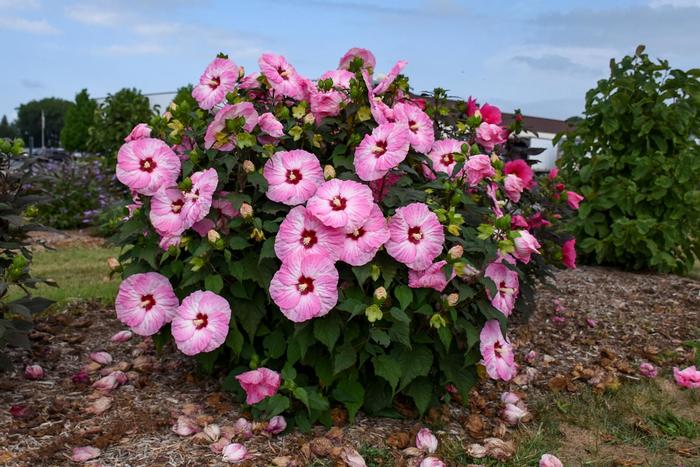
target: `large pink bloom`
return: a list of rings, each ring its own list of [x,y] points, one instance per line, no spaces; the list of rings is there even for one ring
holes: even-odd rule
[[[130,133],[124,140],[126,142],[134,141],[139,139],[150,138],[152,129],[149,125],[144,123],[140,123],[135,126]]]
[[[574,210],[578,210],[580,202],[584,199],[584,197],[575,192],[571,191],[567,191],[567,201],[566,201],[570,208]]]
[[[184,299],[172,321],[172,332],[177,348],[185,354],[190,356],[203,352],[209,352],[219,347],[224,342],[228,332],[231,310],[229,304],[226,299],[210,291],[196,291]]]
[[[508,137],[508,130],[504,129],[499,126],[494,124],[490,124],[486,122],[482,122],[476,131],[476,142],[480,145],[488,152],[492,151],[495,146],[506,142]]]
[[[121,322],[130,327],[134,333],[145,336],[153,335],[166,323],[171,321],[175,315],[179,303],[171,285],[167,278],[155,272],[149,272],[132,275],[126,278],[120,285],[118,294],[115,303],[117,317]]]
[[[315,155],[304,150],[278,151],[267,161],[264,167],[263,174],[268,183],[267,196],[270,200],[290,205],[296,205],[306,202],[316,191],[318,187],[324,180],[323,171],[318,160]]]
[[[373,197],[370,188],[364,184],[349,180],[332,179],[320,185],[314,196],[307,202],[307,209],[322,222],[329,227],[341,228],[349,233],[362,226],[369,216],[373,206]]]
[[[190,226],[204,218],[209,213],[212,203],[212,198],[218,184],[218,176],[215,169],[211,168],[204,171],[197,172],[191,175],[192,188],[184,194],[185,200],[183,211],[187,225]]]
[[[341,104],[347,101],[348,97],[342,92],[335,88],[348,89],[350,84],[350,80],[354,77],[353,73],[343,70],[333,70],[325,73],[320,77],[320,80],[332,79],[333,84],[333,88],[327,91],[323,91],[314,86],[310,91],[310,108],[318,125],[326,117],[330,117],[338,115],[341,108]]]
[[[433,122],[429,116],[416,105],[409,104],[400,102],[394,105],[393,109],[396,122],[406,124],[409,130],[409,141],[411,146],[419,153],[426,154],[431,151],[435,137],[434,133]]]
[[[143,138],[123,144],[118,153],[117,160],[116,175],[120,182],[126,185],[132,190],[144,195],[150,196],[157,192],[160,188],[174,185],[180,173],[181,163],[179,158],[166,143],[158,139],[150,138]]]
[[[492,379],[508,381],[515,376],[516,370],[516,365],[514,359],[514,355],[511,344],[505,339],[501,331],[498,320],[489,320],[485,324],[480,334],[480,350],[487,373]]]
[[[289,320],[296,322],[301,322],[327,314],[337,304],[338,294],[338,282],[339,276],[332,260],[324,255],[291,255],[282,265],[272,278],[269,289],[270,296]]]
[[[418,270],[409,269],[409,287],[414,288],[431,288],[439,292],[443,291],[449,282],[443,270],[444,266],[447,266],[447,261],[443,260],[432,264],[427,269],[418,271]],[[456,276],[453,270],[450,280]]]
[[[405,158],[408,152],[410,138],[409,131],[405,124],[388,123],[377,126],[371,133],[366,135],[355,150],[354,165],[359,178],[366,181],[372,181],[383,177],[392,169],[398,166]]]
[[[516,203],[520,201],[520,197],[526,186],[523,182],[517,175],[513,174],[509,174],[505,176],[504,183],[504,189],[508,198],[512,201]]]
[[[258,124],[261,130],[268,135],[274,138],[280,138],[284,135],[283,126],[281,122],[270,112],[266,112],[259,116],[258,120]]]
[[[562,245],[562,262],[567,268],[572,269],[576,269],[576,251],[575,247],[576,243],[576,239],[572,239],[565,241]]]
[[[690,389],[696,389],[700,388],[700,371],[698,371],[694,365],[686,368],[683,371],[676,367],[673,368],[673,372],[674,378],[677,384],[683,387]]]
[[[255,127],[258,121],[258,115],[253,105],[249,102],[243,102],[233,105],[225,105],[215,116],[213,120],[208,127],[204,138],[206,149],[215,149],[221,151],[231,151],[235,149],[236,141],[236,134],[229,134],[226,128],[226,122],[240,117],[244,117],[244,123],[242,129],[247,132],[251,132]]]
[[[235,377],[239,382],[246,393],[246,404],[252,405],[276,394],[281,382],[280,374],[267,368],[262,367],[255,370],[248,371],[240,374]]]
[[[494,177],[496,174],[495,170],[491,164],[490,158],[486,155],[480,154],[469,157],[465,165],[467,171],[468,181],[470,186],[476,186],[482,179]]]
[[[390,237],[386,244],[387,252],[398,261],[415,270],[423,270],[431,266],[433,259],[439,255],[443,248],[445,238],[443,228],[435,214],[424,203],[413,203],[397,209],[389,221]]]
[[[353,266],[360,266],[366,264],[373,259],[379,249],[389,239],[389,232],[386,220],[379,206],[374,204],[370,213],[363,224],[352,232],[346,233],[340,256],[341,260]]]
[[[500,109],[487,103],[483,104],[479,109],[483,121],[490,124],[500,125],[502,121],[502,117]]]
[[[314,216],[304,206],[298,206],[290,210],[281,225],[275,239],[274,249],[277,256],[281,261],[294,254],[308,255],[313,254],[325,255],[334,261],[338,259],[343,245],[344,235],[342,230],[326,226]]]
[[[340,69],[348,70],[350,64],[355,57],[360,57],[363,61],[363,68],[368,69],[374,69],[376,65],[376,60],[372,52],[366,49],[362,48],[351,48],[346,52],[340,60],[338,67]]]
[[[530,188],[533,186],[534,178],[534,173],[531,167],[526,161],[522,160],[514,160],[506,163],[504,167],[504,174],[514,174],[518,176],[521,180],[525,188]]]
[[[455,155],[461,154],[462,142],[452,139],[447,139],[443,140],[435,141],[428,156],[432,162],[433,171],[445,173],[451,176],[454,169],[457,164],[455,160]]]
[[[491,301],[492,306],[502,312],[505,316],[509,316],[512,312],[519,292],[519,281],[517,272],[510,269],[501,262],[492,262],[487,267],[485,271],[484,276],[490,279],[495,283],[496,289],[496,294],[492,295],[488,288],[486,288],[487,295]]]
[[[266,77],[272,88],[279,95],[299,100],[303,99],[305,94],[303,80],[297,73],[293,66],[289,64],[283,56],[268,53],[264,53],[258,61],[262,74]]]
[[[520,230],[519,232],[520,236],[514,239],[515,249],[513,255],[523,263],[528,264],[532,254],[540,254],[539,249],[541,246],[535,237],[526,230]]]
[[[186,200],[184,195],[178,187],[162,188],[155,194],[151,200],[151,205],[149,215],[152,224],[157,231],[163,235],[179,235],[191,225],[187,223],[186,217],[183,210]]]
[[[390,70],[387,74],[385,78],[372,90],[375,95],[380,95],[387,91],[391,85],[398,76],[402,70],[409,62],[403,60],[399,60]]]
[[[208,110],[220,103],[225,99],[227,93],[234,89],[239,73],[238,68],[235,63],[228,59],[220,58],[216,58],[209,64],[204,73],[200,78],[199,84],[194,87],[192,95],[199,104],[202,109]]]

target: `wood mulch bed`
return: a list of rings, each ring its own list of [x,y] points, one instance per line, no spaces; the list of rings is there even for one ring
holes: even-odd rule
[[[217,381],[197,375],[192,361],[173,351],[157,357],[150,339],[133,338],[125,343],[112,343],[109,337],[122,328],[110,306],[83,302],[70,305],[67,310],[40,318],[32,334],[33,350],[12,350],[17,371],[0,377],[0,465],[69,465],[72,447],[95,446],[103,451],[94,462],[106,465],[224,465],[219,454],[214,454],[204,436],[180,437],[170,430],[177,416],[187,412],[201,424],[232,425],[242,414],[242,407],[218,389]],[[667,368],[694,360],[694,349],[682,345],[686,340],[697,339],[700,320],[700,281],[672,276],[635,274],[597,267],[583,267],[556,273],[556,283],[540,286],[537,308],[530,320],[513,325],[510,338],[517,347],[520,376],[511,384],[484,382],[474,393],[466,409],[455,405],[431,411],[427,420],[436,424],[441,443],[461,443],[465,446],[488,436],[510,439],[514,434],[498,420],[499,394],[505,390],[523,390],[531,401],[547,391],[577,391],[588,385],[600,391],[639,377],[638,364],[647,360]],[[244,441],[252,456],[246,465],[308,465],[316,458],[335,463],[341,448],[371,446],[390,449],[391,459],[383,459],[383,465],[416,465],[402,450],[411,445],[419,425],[415,420],[375,419],[360,415],[354,424],[327,429],[321,426],[306,434],[294,432],[278,436],[266,435],[263,423],[255,426],[255,436]],[[115,357],[112,366],[128,371],[129,381],[105,396],[94,392],[89,384],[76,384],[70,378],[91,361],[88,353],[103,349]],[[25,364],[39,364],[47,371],[44,380],[31,381],[22,377]],[[109,408],[99,415],[87,411],[99,397],[111,397]],[[95,368],[90,381],[96,380],[103,369]],[[25,411],[18,418],[17,407]],[[337,418],[342,426],[341,412]]]

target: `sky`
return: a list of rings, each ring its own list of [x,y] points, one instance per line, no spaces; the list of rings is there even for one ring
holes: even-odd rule
[[[312,79],[337,66],[338,60],[350,46],[371,49],[377,58],[377,73],[386,72],[400,58],[409,62],[404,71],[416,93],[443,86],[453,96],[464,98],[470,95],[508,111],[518,107],[527,115],[564,119],[582,113],[585,92],[607,75],[609,59],[633,53],[638,43],[646,44],[649,55],[668,59],[674,68],[700,68],[700,0],[481,0],[230,0],[0,0],[0,113],[13,120],[19,103],[51,96],[71,99],[84,87],[95,97],[103,97],[124,87],[135,87],[146,93],[166,92],[196,81],[217,52],[223,52],[249,72],[257,71],[257,59],[262,52],[282,53],[299,73]]]

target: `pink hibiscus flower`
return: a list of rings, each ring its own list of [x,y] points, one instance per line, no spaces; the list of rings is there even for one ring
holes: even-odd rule
[[[140,123],[135,126],[130,133],[124,140],[126,142],[134,141],[139,139],[150,138],[152,130],[150,126],[144,123]]]
[[[574,210],[578,210],[580,202],[584,199],[584,197],[575,192],[571,191],[567,191],[567,199],[566,201],[570,208]]]
[[[486,194],[491,200],[493,204],[492,209],[497,218],[503,217],[503,212],[501,208],[505,202],[498,200],[497,196],[498,188],[497,184],[494,182],[492,182],[486,186]]]
[[[483,104],[479,109],[483,121],[487,123],[496,125],[500,125],[502,121],[502,117],[500,109],[487,103]]]
[[[547,453],[542,455],[539,461],[539,467],[564,467],[564,466],[560,459],[553,455]]]
[[[361,226],[351,232],[345,234],[344,241],[340,255],[341,260],[353,266],[360,266],[366,264],[373,259],[377,252],[381,247],[389,238],[389,232],[386,220],[379,206],[374,204],[369,215]]]
[[[398,208],[395,213],[390,219],[388,224],[390,232],[390,237],[386,244],[387,252],[396,260],[415,270],[424,270],[431,266],[434,259],[442,251],[445,238],[443,228],[435,214],[424,203],[413,203],[406,206]]]
[[[380,125],[373,130],[371,134],[367,134],[355,150],[354,165],[359,178],[365,181],[372,181],[383,177],[392,169],[398,166],[405,158],[408,152],[410,137],[408,128],[403,124],[387,123]]]
[[[337,304],[338,294],[338,282],[339,276],[332,260],[324,255],[291,255],[282,265],[272,278],[269,289],[270,296],[289,320],[296,322],[301,322],[327,314]]]
[[[130,327],[134,333],[144,336],[154,335],[164,324],[171,321],[175,315],[179,302],[168,279],[160,274],[153,272],[132,275],[126,278],[120,285],[115,302],[115,306],[117,317],[121,322]]]
[[[575,239],[571,239],[566,241],[562,244],[562,262],[567,268],[572,269],[576,269],[576,251],[575,247],[576,241]]]
[[[117,160],[116,175],[120,182],[127,186],[132,190],[144,195],[150,196],[156,193],[160,188],[174,185],[180,173],[181,165],[179,157],[162,140],[151,138],[143,138],[123,144],[118,153]]]
[[[258,115],[252,103],[248,102],[242,102],[234,105],[225,105],[215,116],[213,120],[209,125],[205,134],[204,140],[206,149],[215,149],[224,152],[233,150],[236,146],[236,134],[229,134],[226,125],[227,120],[232,120],[242,116],[245,120],[242,129],[247,132],[251,132],[255,127],[258,122]]]
[[[282,261],[293,254],[309,255],[313,254],[326,255],[335,262],[338,258],[345,238],[342,230],[329,227],[320,222],[308,209],[302,206],[298,206],[290,210],[281,225],[275,239],[274,249],[277,257]]]
[[[346,52],[340,60],[338,67],[340,69],[348,70],[350,64],[355,57],[360,57],[363,61],[363,68],[368,69],[374,69],[376,65],[376,61],[375,57],[372,52],[366,49],[362,48],[351,48]]]
[[[171,246],[178,247],[181,241],[181,235],[172,235],[162,234],[161,238],[159,242],[159,245],[162,249],[167,251]]]
[[[258,120],[258,124],[261,130],[268,135],[274,138],[281,138],[284,134],[284,128],[281,122],[270,112],[266,112],[259,116]]]
[[[519,232],[520,236],[514,239],[515,249],[513,255],[523,263],[528,264],[532,254],[540,254],[539,249],[541,246],[535,237],[526,230],[520,230]]]
[[[348,233],[352,232],[362,226],[369,216],[373,206],[373,197],[370,188],[364,184],[349,180],[332,179],[319,186],[316,192],[309,200],[307,204],[307,209],[322,222],[329,227],[342,228]]]
[[[466,162],[465,165],[467,171],[468,181],[470,186],[476,186],[482,179],[494,177],[496,174],[495,170],[491,164],[490,158],[486,155],[480,154],[469,157]]]
[[[186,200],[184,195],[180,189],[175,186],[170,188],[163,188],[156,193],[151,200],[151,206],[149,214],[150,221],[156,230],[163,235],[179,235],[191,225],[187,223],[183,210]]]
[[[539,211],[534,214],[528,218],[528,223],[529,229],[533,229],[550,226],[552,224],[548,220],[544,219],[541,212]]]
[[[508,198],[512,201],[516,203],[520,201],[521,195],[525,188],[525,185],[521,179],[517,175],[513,174],[509,174],[505,176],[504,183],[504,189]]]
[[[471,117],[475,115],[477,110],[479,110],[479,106],[476,100],[471,96],[469,96],[467,101],[466,104],[466,113],[468,117]]]
[[[409,62],[403,60],[399,60],[390,70],[384,79],[373,89],[373,93],[376,95],[384,94],[388,89],[398,76],[402,70]]]
[[[211,109],[225,99],[227,93],[233,90],[239,75],[239,70],[235,63],[228,59],[220,58],[216,58],[209,64],[204,73],[200,78],[199,84],[194,87],[192,95],[198,103],[201,108],[207,110]]]
[[[521,215],[513,215],[511,219],[511,229],[521,228],[525,229],[529,229],[529,225],[526,219]]]
[[[431,288],[439,292],[443,291],[449,282],[443,269],[447,265],[447,261],[443,260],[430,265],[426,270],[417,270],[409,269],[409,287],[414,288]],[[450,280],[456,276],[453,270],[450,279]]]
[[[226,299],[210,291],[195,291],[184,299],[172,321],[172,334],[177,348],[185,354],[191,356],[203,352],[210,352],[223,344],[228,333],[231,310],[229,304]]]
[[[409,130],[409,141],[414,150],[420,153],[426,154],[431,151],[435,138],[434,133],[433,122],[429,116],[418,107],[414,105],[403,103],[396,103],[393,108],[395,118],[397,123],[405,123]]]
[[[338,115],[341,109],[341,105],[348,100],[347,95],[335,88],[349,89],[350,81],[355,75],[351,72],[343,70],[333,70],[325,73],[319,78],[322,80],[331,79],[333,82],[333,88],[327,91],[323,91],[314,86],[310,91],[310,107],[311,111],[315,117],[316,123],[319,125],[324,118]]]
[[[452,139],[447,139],[443,140],[435,141],[428,156],[432,162],[433,171],[445,173],[451,176],[454,169],[457,164],[455,160],[455,155],[461,154],[462,142]],[[457,176],[461,176],[461,174],[454,174]]]
[[[266,78],[275,92],[281,96],[288,97],[299,100],[303,99],[305,94],[302,79],[297,73],[293,66],[289,64],[283,56],[273,54],[269,53],[265,53],[259,58],[258,62],[262,73]]]
[[[695,366],[690,366],[681,371],[678,367],[673,367],[673,372],[674,378],[677,384],[685,388],[692,389],[696,389],[700,388],[700,371],[697,370]]]
[[[491,301],[492,306],[502,312],[505,316],[509,316],[512,312],[519,292],[519,281],[517,272],[513,271],[499,261],[494,261],[488,265],[485,271],[484,276],[492,280],[496,286],[496,294],[493,296],[488,287],[486,289],[487,295]]]
[[[215,169],[211,168],[204,171],[197,172],[191,175],[190,179],[192,183],[192,187],[188,192],[184,193],[185,203],[182,210],[186,220],[186,224],[190,226],[204,218],[209,213],[212,203],[212,198],[218,184],[218,176]]]
[[[498,320],[489,320],[485,324],[480,334],[480,350],[487,373],[492,379],[508,381],[515,376],[516,370],[516,365],[514,359],[514,355],[511,344],[505,339],[501,331]]]
[[[246,393],[246,404],[252,405],[276,394],[281,382],[280,374],[267,368],[262,367],[255,370],[248,371],[240,374],[235,377],[239,382]]]
[[[505,143],[508,137],[508,130],[504,129],[499,126],[494,124],[490,124],[486,122],[482,122],[476,131],[476,142],[483,147],[486,152],[491,152],[495,146]]]
[[[528,163],[523,160],[514,160],[506,163],[504,167],[504,174],[514,174],[520,178],[524,187],[529,188],[533,186],[534,178],[534,173],[532,169]]]
[[[270,200],[294,206],[305,202],[316,193],[318,187],[324,180],[323,171],[318,160],[315,155],[303,150],[293,150],[289,151],[281,151],[274,154],[266,163],[263,170],[263,174],[268,183],[267,196]]]

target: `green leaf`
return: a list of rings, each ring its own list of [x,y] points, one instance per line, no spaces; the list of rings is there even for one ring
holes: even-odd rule
[[[205,277],[205,289],[218,294],[223,288],[223,278],[219,275],[209,275]]]
[[[413,299],[413,295],[412,291],[408,286],[404,285],[399,285],[394,291],[394,293],[399,302],[402,311],[407,309],[410,305]]]
[[[289,398],[280,394],[275,395],[267,398],[255,405],[259,409],[266,413],[266,417],[269,418],[281,414],[289,408],[291,404],[291,402]]]
[[[313,331],[315,337],[327,347],[331,352],[340,334],[340,330],[341,326],[336,314],[331,313],[325,317],[315,319]]]
[[[389,355],[380,355],[372,359],[372,361],[376,375],[381,377],[387,381],[391,386],[394,393],[401,376],[401,369],[398,362]]]
[[[427,376],[432,366],[433,360],[433,352],[428,348],[421,345],[417,345],[412,349],[408,349],[397,347],[391,354],[398,363],[401,373],[400,383],[398,389],[402,390],[412,381],[417,377],[422,376]]]
[[[344,405],[348,411],[350,423],[353,423],[357,412],[364,402],[365,392],[363,386],[358,381],[344,380],[339,383],[333,391],[333,397]]]
[[[344,370],[350,368],[355,364],[356,360],[357,352],[352,346],[348,344],[344,344],[338,348],[335,354],[334,363],[334,375],[338,374]]]
[[[423,415],[430,406],[433,398],[433,383],[426,377],[420,377],[412,381],[405,391],[413,400],[421,416]]]

